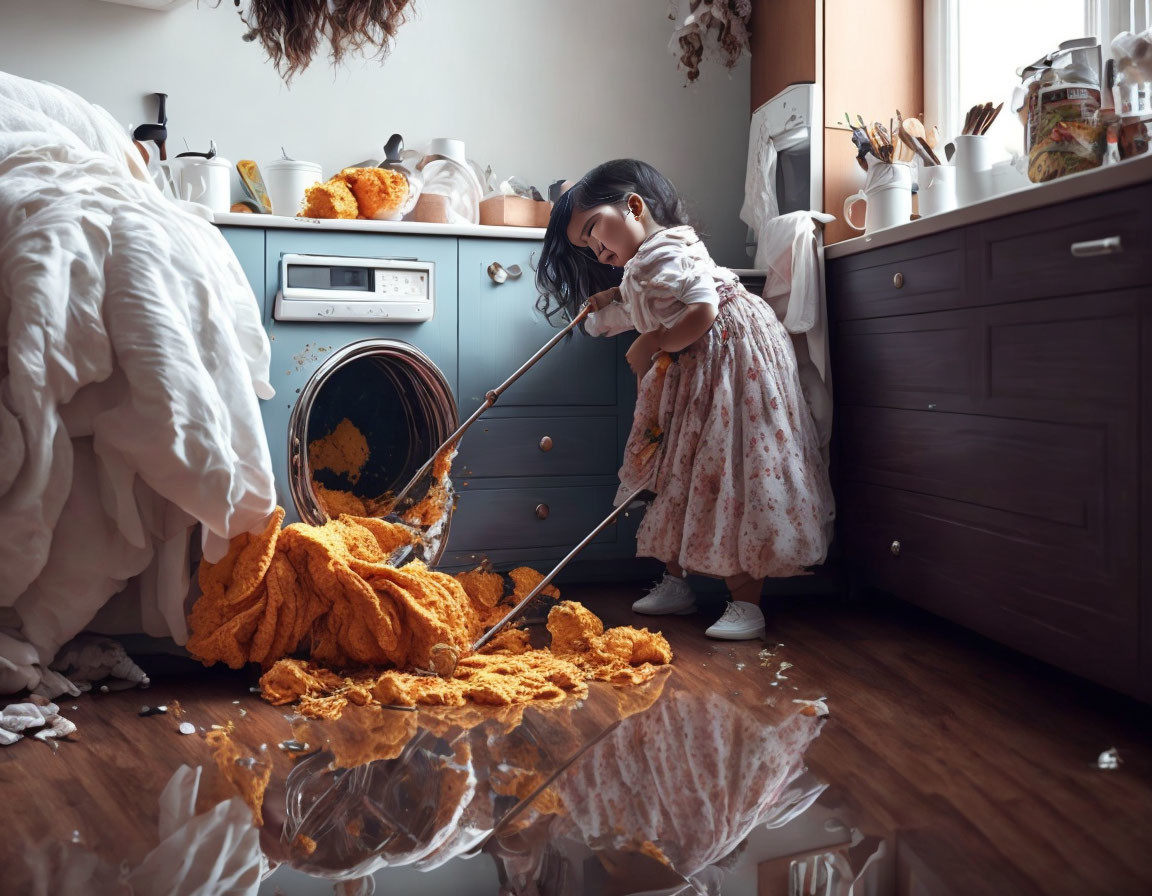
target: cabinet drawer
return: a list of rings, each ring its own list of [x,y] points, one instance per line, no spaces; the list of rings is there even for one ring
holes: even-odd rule
[[[828,262],[827,283],[831,313],[834,319],[840,320],[939,310],[963,303],[964,269],[963,231],[956,230]]]
[[[613,475],[617,470],[620,461],[617,440],[618,422],[615,416],[576,417],[486,418],[473,426],[464,439],[457,464],[461,476],[480,477],[502,477],[548,475]]]
[[[528,487],[508,489],[463,488],[453,517],[448,550],[453,552],[470,551],[480,552],[511,548],[573,547],[610,513],[617,486],[613,485],[576,487]],[[610,527],[597,537],[596,542],[616,540],[615,527]]]
[[[884,408],[842,408],[840,417],[843,477],[848,480],[910,491],[979,506],[983,510],[1004,515],[1003,526],[1015,528],[1018,537],[1051,546],[1057,552],[1069,551],[1086,560],[1094,556],[1101,563],[1119,562],[1106,554],[1124,541],[1126,530],[1135,529],[1137,509],[1130,485],[1139,475],[1135,426],[1120,420],[1092,425]]]
[[[1137,289],[930,313],[841,322],[836,329],[833,359],[838,404],[884,406],[1083,422],[1135,415],[1139,364],[1139,315],[1144,296]]]
[[[932,496],[849,482],[841,499],[841,531],[849,561],[870,583],[1021,650],[1113,686],[1130,686],[1137,659],[1136,627],[1138,618],[1135,526],[1110,534],[1107,554],[1101,544],[1078,551],[1037,534],[1024,518],[997,510]]]
[[[986,301],[1014,301],[1084,292],[1093,292],[1152,283],[1152,188],[1146,187],[1112,192],[1061,205],[1058,215],[1048,209],[1026,212],[980,225],[979,277]]]

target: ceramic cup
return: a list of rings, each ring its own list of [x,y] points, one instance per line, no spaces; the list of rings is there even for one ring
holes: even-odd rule
[[[911,168],[905,164],[873,162],[869,169],[863,190],[847,198],[844,203],[843,212],[845,220],[853,229],[870,233],[908,222],[911,216]],[[860,201],[865,202],[865,217],[863,227],[852,220],[851,209]]]
[[[322,170],[319,164],[311,162],[283,159],[279,159],[270,162],[262,167],[263,180],[272,206],[272,214],[293,217],[300,212],[307,188],[322,180]]]
[[[956,186],[956,169],[948,164],[939,166],[926,166],[921,168],[919,176],[919,213],[922,218],[952,210],[957,207]]]
[[[955,151],[953,162],[956,172],[956,197],[959,207],[982,201],[995,195],[991,171],[997,156],[995,145],[987,135],[960,135],[955,138]]]
[[[193,156],[185,156],[167,160],[160,163],[165,172],[166,178],[174,196],[179,199],[200,204],[216,212],[229,212],[231,201],[231,164],[220,156],[209,159]]]

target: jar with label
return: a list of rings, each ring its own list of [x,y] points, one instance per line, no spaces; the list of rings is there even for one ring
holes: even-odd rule
[[[1028,91],[1024,111],[1026,134],[1025,143],[1029,158],[1028,175],[1031,182],[1044,182],[1070,174],[1098,167],[1103,161],[1107,130],[1106,123],[1101,120],[1100,47],[1092,38],[1063,42],[1058,50],[1024,70],[1023,75]]]

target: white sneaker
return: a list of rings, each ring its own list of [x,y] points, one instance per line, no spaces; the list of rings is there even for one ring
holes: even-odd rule
[[[720,619],[705,631],[706,636],[717,639],[732,640],[748,640],[765,636],[765,617],[757,605],[742,601],[731,601]]]
[[[696,600],[693,592],[684,579],[665,573],[662,579],[642,598],[633,603],[632,610],[637,613],[648,615],[685,615],[693,613],[696,607]]]

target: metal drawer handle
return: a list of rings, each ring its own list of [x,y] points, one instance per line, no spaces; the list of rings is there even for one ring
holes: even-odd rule
[[[901,552],[902,548],[901,542],[898,540],[894,540],[890,546],[890,551],[893,556],[899,556]]]
[[[902,272],[895,272],[893,279],[893,284],[895,288],[899,289],[903,287],[905,280],[905,278]]]
[[[536,505],[535,514],[540,520],[544,520],[548,519],[550,513],[550,509],[548,505],[544,503]]]
[[[539,449],[543,452],[547,452],[551,450],[553,446],[553,441],[550,436],[545,435],[539,442]]]
[[[487,274],[495,284],[501,284],[505,282],[509,279],[518,279],[522,274],[522,270],[519,265],[510,265],[506,267],[502,266],[499,262],[492,262],[487,268]]]
[[[1112,236],[1101,239],[1078,242],[1071,245],[1071,254],[1075,257],[1089,257],[1114,254],[1120,254],[1123,250],[1121,236]]]

